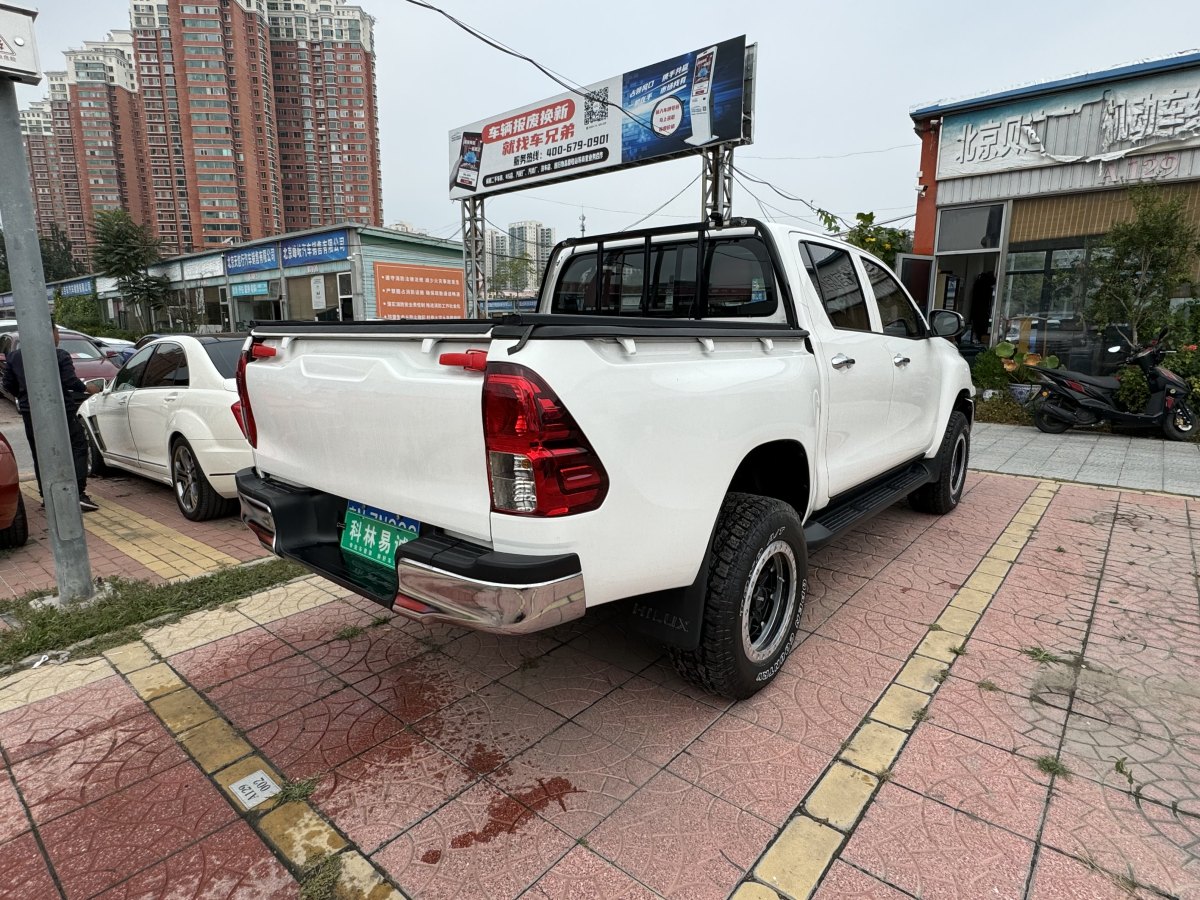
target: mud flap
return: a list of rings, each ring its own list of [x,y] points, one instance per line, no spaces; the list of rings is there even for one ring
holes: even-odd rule
[[[655,592],[634,597],[629,607],[629,622],[631,629],[657,642],[684,650],[693,651],[699,646],[703,621],[703,614],[712,549],[711,537],[695,581],[687,587]]]

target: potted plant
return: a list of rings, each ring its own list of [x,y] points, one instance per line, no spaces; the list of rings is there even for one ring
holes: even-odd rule
[[[1036,353],[1019,351],[1014,344],[1008,341],[1002,341],[994,349],[1011,381],[1007,387],[1017,403],[1024,404],[1036,393],[1036,387],[1040,380],[1031,367],[1038,366],[1044,368],[1056,369],[1060,367],[1060,359],[1054,355],[1044,356]]]

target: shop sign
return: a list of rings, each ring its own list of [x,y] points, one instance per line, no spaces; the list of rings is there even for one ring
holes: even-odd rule
[[[326,303],[324,275],[315,275],[310,280],[310,291],[313,311],[322,311],[326,309]]]
[[[93,278],[85,278],[59,284],[56,287],[59,294],[64,297],[88,296],[95,293],[95,283]]]
[[[695,153],[710,145],[750,143],[749,115],[751,99],[745,91],[748,49],[743,35],[587,86],[581,94],[567,93],[456,129],[450,133],[450,199],[460,199],[572,179],[580,176]]]
[[[247,297],[267,295],[269,292],[268,281],[255,281],[244,283],[231,285],[230,292],[231,296],[236,297]]]
[[[427,319],[462,318],[465,313],[465,280],[463,269],[434,266],[374,262],[374,274],[377,317],[384,319]]]
[[[229,251],[224,254],[225,273],[229,275],[279,268],[278,257],[278,249],[274,243],[269,245],[250,247]]]
[[[281,242],[282,259],[284,267],[292,267],[347,259],[349,247],[348,237],[345,230],[290,239]]]
[[[223,273],[222,258],[219,254],[195,259],[182,260],[182,279],[187,280],[216,277],[220,277]]]
[[[987,109],[945,116],[939,135],[938,178],[950,178],[1040,167],[1086,163],[1095,165],[1098,177],[1109,182],[1170,177],[1179,172],[1179,157],[1161,159],[1131,180],[1128,166],[1113,165],[1126,157],[1176,153],[1187,148],[1200,147],[1200,68],[1081,88]]]

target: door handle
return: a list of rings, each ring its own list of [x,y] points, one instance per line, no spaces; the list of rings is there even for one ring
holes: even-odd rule
[[[164,403],[172,403],[178,400],[179,395],[177,393],[167,394],[164,398]]]
[[[894,366],[901,368],[907,366],[911,362],[910,358],[897,354],[893,359]]]
[[[832,358],[831,362],[834,368],[839,369],[844,369],[854,366],[856,361],[852,358],[848,357],[844,354],[839,353]]]

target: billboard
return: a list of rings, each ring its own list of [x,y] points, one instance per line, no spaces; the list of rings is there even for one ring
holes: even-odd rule
[[[745,35],[628,72],[584,88],[586,96],[568,93],[459,128],[450,133],[450,196],[452,200],[519,189],[697,152],[707,145],[751,142],[744,116],[750,114],[747,80],[747,49]]]
[[[348,259],[349,249],[347,231],[341,230],[285,240],[281,243],[282,258],[284,267],[290,267]]]
[[[279,268],[276,244],[270,244],[230,251],[224,254],[225,273],[231,275]]]
[[[377,318],[386,319],[427,319],[460,318],[465,315],[465,277],[462,269],[423,265],[374,262],[374,274]]]

